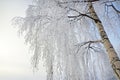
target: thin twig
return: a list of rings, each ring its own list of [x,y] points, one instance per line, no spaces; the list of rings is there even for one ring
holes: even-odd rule
[[[91,44],[96,43],[102,43],[102,40],[98,40],[94,41],[89,41],[81,43],[75,46],[78,46],[78,50],[75,52],[78,53],[81,47],[85,46],[87,47],[85,47],[87,50],[92,49],[94,48],[91,46]],[[86,45],[87,45],[88,46],[86,46]]]
[[[118,13],[120,13],[120,9],[119,11],[111,2],[111,5],[105,4],[107,7],[111,7]]]

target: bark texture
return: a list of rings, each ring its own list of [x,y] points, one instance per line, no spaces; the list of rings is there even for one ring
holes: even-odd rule
[[[94,23],[95,21],[96,27],[97,27],[102,40],[102,42],[105,48],[107,53],[108,53],[109,59],[109,60],[114,71],[114,72],[119,80],[120,80],[120,60],[114,48],[113,47],[113,46],[110,41],[106,33],[102,24],[102,23],[97,15],[91,2],[89,4],[88,2],[89,8],[90,16],[94,18]]]

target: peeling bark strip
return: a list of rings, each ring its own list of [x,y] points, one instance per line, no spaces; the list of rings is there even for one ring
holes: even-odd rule
[[[89,7],[89,11],[92,18],[93,17],[94,18],[94,22],[95,22],[97,28],[98,28],[100,35],[102,39],[103,44],[108,54],[110,62],[114,71],[118,78],[120,80],[120,60],[117,54],[110,41],[105,31],[101,21],[100,20],[97,15],[91,2],[88,3]]]

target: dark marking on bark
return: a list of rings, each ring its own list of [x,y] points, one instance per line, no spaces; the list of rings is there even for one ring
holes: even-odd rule
[[[120,76],[118,72],[116,71],[119,71],[120,73],[120,68],[116,68],[116,65],[114,64],[112,64],[112,67],[115,73],[120,80]]]
[[[108,40],[108,37],[106,35],[102,35],[103,39],[104,40]]]
[[[113,66],[115,62],[120,61],[118,57],[113,57],[111,61],[111,62]]]
[[[108,47],[111,48],[113,48],[113,46]]]
[[[97,22],[101,23],[102,22],[98,19],[94,19],[95,23],[99,23]]]

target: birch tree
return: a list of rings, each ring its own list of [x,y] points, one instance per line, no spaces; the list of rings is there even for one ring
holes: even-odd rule
[[[113,45],[110,40],[114,37],[110,35],[117,35],[117,39],[119,40],[119,33],[118,29],[120,29],[119,24],[120,26],[119,18],[120,20],[120,8],[119,10],[120,1],[118,0],[34,0],[32,5],[29,6],[26,12],[26,17],[18,17],[14,18],[15,22],[19,27],[19,31],[20,33],[24,33],[25,37],[26,43],[28,43],[32,46],[30,48],[34,51],[32,64],[34,68],[37,68],[39,64],[39,59],[40,61],[41,57],[45,64],[47,73],[47,80],[115,80],[120,79],[120,62],[119,57],[114,48]]]
[[[91,16],[94,20],[94,22],[95,22],[97,27],[99,31],[100,37],[101,35],[102,42],[108,54],[109,58],[110,61],[113,69],[118,78],[120,79],[120,60],[117,54],[110,41],[105,31],[101,21],[100,20],[97,15],[92,5],[92,3],[89,3],[89,11],[91,15]]]

